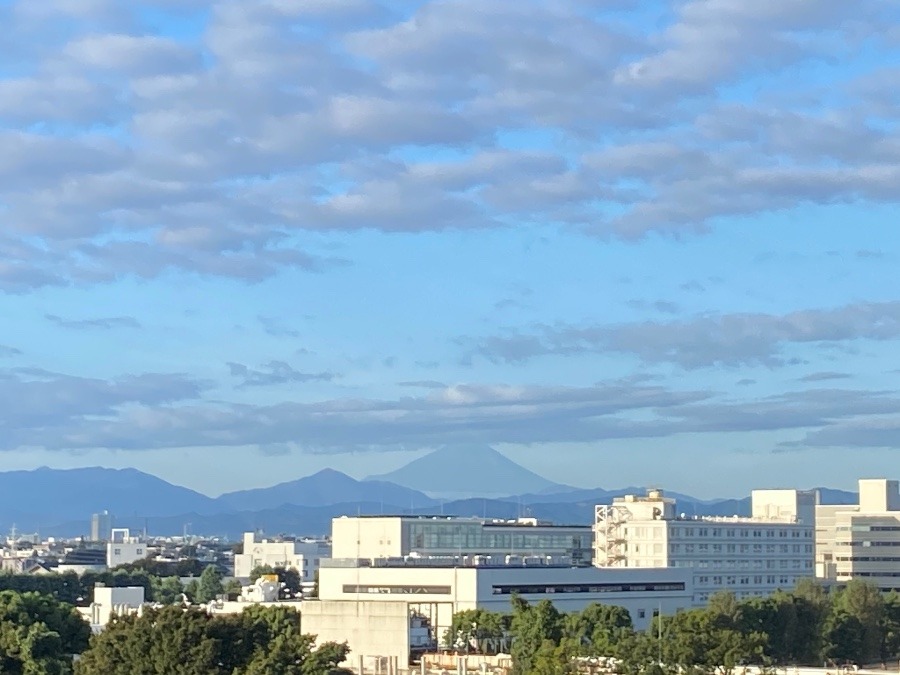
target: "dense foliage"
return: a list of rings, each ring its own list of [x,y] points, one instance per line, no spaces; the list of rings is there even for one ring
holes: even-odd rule
[[[82,652],[87,646],[91,631],[87,624],[71,605],[57,601],[52,597],[31,592],[19,593],[12,591],[1,591],[0,596],[0,669],[1,673],[64,675],[72,672],[72,655]]]
[[[146,611],[140,616],[116,617],[103,632],[91,638],[90,645],[76,664],[75,675],[172,675],[259,675],[277,673],[281,675],[325,675],[342,672],[338,667],[348,653],[347,645],[330,643],[314,648],[314,638],[301,632],[299,614],[293,608],[253,606],[239,614],[211,615],[198,609],[170,606]]]
[[[510,616],[477,610],[458,613],[444,639],[445,646],[462,651],[492,653],[508,648],[514,659],[515,675],[553,675],[571,671],[578,657],[611,657],[617,659],[624,673],[649,673],[672,669],[707,673],[718,667],[729,671],[742,664],[772,666],[841,663],[865,664],[894,658],[900,654],[900,594],[884,594],[865,582],[855,581],[829,595],[814,580],[804,580],[793,592],[779,592],[767,597],[737,601],[733,594],[725,592],[713,597],[708,606],[654,619],[647,632],[635,631],[625,609],[595,604],[578,613],[562,614],[547,600],[533,605],[514,597]]]

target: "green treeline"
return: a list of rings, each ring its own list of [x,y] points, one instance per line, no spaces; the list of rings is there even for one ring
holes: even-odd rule
[[[144,610],[138,615],[114,617],[103,632],[92,636],[89,625],[72,605],[40,593],[0,590],[0,672],[16,675],[202,675],[334,675],[347,673],[338,666],[348,655],[347,644],[327,643],[314,648],[314,636],[302,634],[300,613],[291,607],[251,606],[239,614],[211,615],[198,608],[173,605]]]
[[[240,594],[240,584],[222,585],[222,576],[217,567],[210,565],[199,568],[198,576],[187,584],[182,584],[178,576],[169,573],[163,576],[149,572],[141,565],[129,565],[109,571],[99,572],[88,571],[80,575],[73,572],[58,574],[16,574],[0,573],[0,591],[8,590],[23,593],[32,592],[50,596],[59,601],[79,606],[88,606],[93,600],[93,593],[96,583],[112,587],[139,586],[144,588],[146,601],[167,604],[179,602],[183,593],[193,602],[205,603],[224,593],[232,595]],[[191,565],[191,571],[196,572],[198,567]],[[168,571],[162,567],[161,572]]]
[[[886,661],[900,655],[900,595],[894,592],[885,595],[872,585],[857,580],[829,594],[814,580],[804,580],[792,592],[778,592],[768,597],[738,601],[728,591],[714,596],[708,606],[654,619],[648,631],[635,631],[626,609],[595,604],[578,613],[562,614],[547,600],[533,605],[514,597],[512,614],[504,615],[474,609],[457,614],[444,639],[445,646],[463,651],[493,653],[507,650],[513,657],[515,675],[552,675],[572,672],[578,657],[611,657],[619,660],[619,670],[624,673],[659,672],[662,668],[709,672],[718,666],[730,670],[741,664],[768,666],[797,665],[821,666],[825,663],[860,664]]]
[[[91,638],[89,647],[75,663],[74,675],[130,675],[137,673],[148,675],[260,675],[328,675],[348,672],[338,667],[349,651],[345,644],[326,643],[314,649],[314,637],[301,632],[299,613],[292,608],[251,606],[239,614],[211,615],[199,609],[170,606],[146,611],[140,615],[115,618],[103,632]]]

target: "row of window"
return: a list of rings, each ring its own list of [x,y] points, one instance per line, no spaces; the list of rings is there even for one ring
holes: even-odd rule
[[[760,554],[764,552],[769,554],[780,553],[813,553],[813,544],[779,544],[752,544],[704,544],[669,544],[669,553],[692,553],[696,552],[703,553],[723,553],[749,553]],[[638,550],[636,545],[635,550]]]
[[[896,563],[900,562],[900,557],[894,556],[839,556],[835,558],[839,562],[885,562]]]
[[[863,541],[836,541],[834,546],[861,547],[900,547],[900,540],[896,541],[874,541],[867,540]]]
[[[866,525],[854,525],[852,526],[843,526],[835,528],[839,532],[845,532],[849,531],[854,532],[900,532],[900,525],[896,526]]]
[[[792,527],[773,529],[723,528],[691,527],[672,527],[669,534],[673,538],[708,537],[721,538],[723,535],[728,538],[792,538],[796,539],[805,538],[812,538],[812,530],[808,528],[800,529],[796,527]]]
[[[696,581],[698,586],[724,586],[747,585],[754,585],[758,586],[763,584],[771,586],[779,585],[783,587],[793,582],[793,578],[789,576],[783,575],[778,576],[774,575],[736,576],[723,576],[716,575],[712,576],[697,576]]]
[[[685,590],[685,582],[662,582],[658,583],[634,583],[618,584],[614,583],[598,584],[510,585],[494,585],[491,592],[495,595],[506,595],[515,594],[524,595],[564,593],[568,594],[583,593],[618,593],[641,592],[676,592]]]
[[[394,585],[353,585],[345,584],[343,587],[343,593],[352,594],[397,594],[404,595],[408,594],[417,595],[450,595],[452,590],[450,586],[424,586],[420,585],[416,586]]]
[[[708,568],[743,569],[766,569],[770,570],[779,569],[812,569],[813,563],[811,559],[794,559],[790,561],[786,559],[772,560],[751,559],[751,560],[679,560],[670,561],[668,567],[687,567],[703,569]]]

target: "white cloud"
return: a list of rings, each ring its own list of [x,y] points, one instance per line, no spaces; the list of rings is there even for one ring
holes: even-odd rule
[[[5,288],[150,276],[172,269],[259,279],[324,256],[303,246],[305,230],[412,232],[548,223],[602,236],[638,239],[650,232],[704,233],[722,216],[748,216],[810,203],[870,201],[895,204],[900,152],[896,139],[897,108],[883,86],[891,74],[861,59],[846,68],[832,53],[854,60],[860,40],[868,38],[886,59],[897,51],[888,30],[898,10],[870,0],[854,3],[694,0],[678,4],[662,24],[640,23],[634,2],[611,3],[604,11],[579,0],[553,3],[453,0],[387,8],[369,0],[156,2],[156,11],[205,21],[194,34],[148,26],[137,3],[20,0],[4,13],[7,26],[0,66],[0,197],[6,232],[20,241],[0,247],[0,277]],[[829,92],[801,74],[810,61],[831,74]],[[229,256],[215,260],[216,245]]]

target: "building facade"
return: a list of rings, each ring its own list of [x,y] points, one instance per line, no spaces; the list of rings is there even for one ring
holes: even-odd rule
[[[443,643],[455,613],[473,608],[508,614],[512,609],[511,598],[518,596],[533,604],[547,599],[561,612],[579,612],[592,603],[620,606],[628,610],[636,629],[647,629],[655,613],[672,614],[691,606],[693,594],[691,572],[686,569],[603,569],[592,567],[563,567],[548,565],[490,565],[460,560],[453,564],[434,558],[412,558],[399,562],[386,560],[324,560],[320,573],[318,599],[303,601],[303,630],[315,635],[319,643],[330,640],[347,641],[352,651],[351,660],[368,656],[392,657],[405,665],[416,652],[433,651]]]
[[[91,542],[107,542],[110,540],[113,521],[112,516],[107,510],[98,513],[92,514],[91,521]]]
[[[140,538],[132,536],[129,529],[125,528],[111,529],[110,540],[106,545],[106,563],[108,568],[112,569],[118,566],[131,563],[147,557],[149,552],[147,543]]]
[[[692,574],[693,604],[701,607],[717,591],[730,590],[739,598],[768,595],[776,590],[793,588],[801,578],[815,576],[814,540],[817,493],[792,490],[761,490],[752,492],[752,517],[688,517],[678,513],[675,500],[665,496],[661,490],[650,490],[646,496],[628,495],[614,500],[613,504],[596,506],[594,532],[596,566],[618,568],[689,568]]]
[[[332,524],[333,557],[337,559],[362,559],[403,558],[409,556],[429,557],[484,556],[532,556],[564,558],[576,566],[590,566],[593,546],[593,536],[590,526],[576,526],[554,525],[529,518],[514,520],[497,520],[436,516],[347,516],[333,519]]]
[[[243,537],[243,553],[234,555],[234,576],[239,579],[249,579],[254,568],[266,566],[273,568],[293,569],[300,573],[301,582],[311,584],[323,558],[328,558],[331,554],[331,546],[328,542],[320,540],[276,540],[260,539],[252,532],[246,532]]]
[[[855,505],[825,505],[817,507],[816,542],[816,573],[823,580],[838,583],[845,583],[853,579],[861,579],[876,585],[885,590],[900,590],[900,484],[897,480],[877,479],[864,479],[859,481],[859,503]]]

